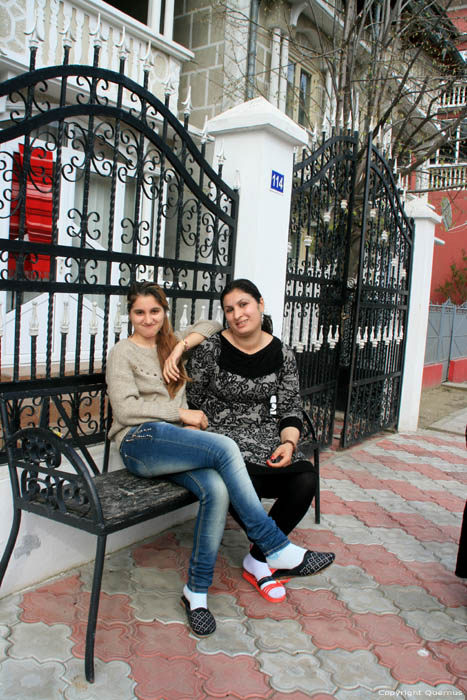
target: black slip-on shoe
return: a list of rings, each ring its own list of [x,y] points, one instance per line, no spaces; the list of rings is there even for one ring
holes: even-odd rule
[[[216,622],[211,612],[206,608],[198,608],[191,610],[189,601],[182,594],[181,603],[185,608],[189,625],[193,633],[200,637],[210,636],[216,629]]]
[[[319,552],[307,550],[301,563],[297,566],[291,569],[277,569],[272,576],[276,579],[287,577],[291,577],[308,576],[316,574],[323,570],[333,563],[335,559],[335,554],[331,552]]]

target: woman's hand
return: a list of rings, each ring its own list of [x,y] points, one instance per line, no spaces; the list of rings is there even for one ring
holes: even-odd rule
[[[270,467],[275,468],[286,467],[290,465],[291,463],[294,450],[293,446],[289,443],[285,443],[279,445],[274,451],[270,458],[265,463]]]
[[[208,426],[208,420],[206,416],[203,411],[199,410],[186,409],[180,408],[179,411],[180,420],[181,420],[183,424],[190,428],[205,430]]]
[[[179,341],[165,361],[162,373],[165,381],[168,383],[171,381],[176,381],[179,379],[180,373],[178,366],[185,350],[185,345],[183,341]]]

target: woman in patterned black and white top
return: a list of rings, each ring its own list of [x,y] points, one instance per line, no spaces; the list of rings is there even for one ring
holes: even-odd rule
[[[187,386],[187,397],[190,405],[205,412],[209,422],[208,431],[227,435],[238,444],[254,486],[260,497],[276,499],[269,513],[283,532],[290,533],[304,516],[311,504],[317,487],[317,476],[312,463],[299,452],[297,445],[302,429],[302,411],[296,362],[292,350],[271,334],[272,326],[270,318],[264,315],[264,302],[257,287],[249,280],[239,279],[232,282],[223,290],[221,300],[228,328],[203,342],[193,353],[188,366],[188,373],[192,381]],[[276,580],[259,547],[253,544],[250,554],[245,557],[243,575],[269,602],[280,602],[285,599],[286,591],[281,582]],[[240,525],[245,526],[232,506],[230,512]]]

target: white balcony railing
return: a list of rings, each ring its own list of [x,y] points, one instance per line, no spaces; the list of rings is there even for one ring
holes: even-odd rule
[[[0,53],[0,80],[28,69],[29,61],[29,47],[31,39],[37,46],[36,68],[61,64],[63,60],[63,41],[65,37],[71,44],[70,63],[92,65],[95,44],[99,42],[100,50],[99,66],[118,71],[122,54],[126,56],[125,75],[141,83],[144,68],[150,68],[150,90],[159,97],[163,97],[165,84],[169,81],[174,89],[178,88],[181,64],[193,57],[192,52],[171,40],[172,24],[167,16],[169,6],[173,9],[173,1],[165,2],[165,17],[162,22],[155,15],[161,11],[162,3],[155,1],[151,4],[151,24],[158,27],[162,24],[168,31],[163,35],[111,6],[96,0],[26,0],[26,10],[11,11],[15,3],[9,4],[4,11],[9,14],[10,34],[2,38],[2,49]]]
[[[441,109],[451,109],[461,107],[467,105],[467,84],[461,83],[452,88],[451,90],[445,93],[441,96],[439,105]]]
[[[467,163],[459,163],[461,164],[430,165],[426,165],[415,173],[415,178],[413,174],[398,178],[399,187],[405,192],[409,192],[421,194],[436,190],[461,189],[467,189]]]
[[[429,190],[460,189],[467,189],[467,163],[463,164],[441,165],[430,166],[427,168],[428,180],[427,185]]]

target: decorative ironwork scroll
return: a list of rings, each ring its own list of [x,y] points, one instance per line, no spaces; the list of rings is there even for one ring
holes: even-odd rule
[[[320,442],[325,446],[332,441],[342,330],[341,310],[343,306],[347,275],[347,266],[356,160],[357,136],[340,134],[327,139],[311,153],[303,152],[301,161],[294,165],[294,175],[289,235],[289,252],[286,282],[283,340],[296,350],[302,395],[307,409],[311,416]]]
[[[2,382],[45,381],[56,378],[104,371],[108,348],[127,332],[126,290],[134,279],[154,280],[163,286],[169,298],[171,319],[176,329],[199,318],[218,317],[220,292],[233,273],[238,196],[222,179],[222,163],[216,172],[205,158],[205,137],[199,148],[189,134],[189,107],[187,102],[183,124],[169,109],[171,89],[167,89],[165,104],[148,91],[149,73],[145,69],[142,86],[125,76],[125,58],[121,59],[119,73],[99,67],[99,44],[95,46],[93,66],[69,64],[70,47],[65,44],[63,66],[35,68],[36,49],[32,47],[30,71],[0,84],[0,94],[11,120],[0,132],[0,365]]]
[[[341,445],[347,446],[387,428],[393,427],[397,424],[403,370],[412,258],[414,222],[407,218],[390,165],[374,146],[370,136],[368,145],[356,295],[354,304],[350,375]]]
[[[339,134],[326,140],[310,154],[304,152],[302,161],[295,164],[289,235],[289,256],[287,269],[283,339],[296,350],[302,394],[322,445],[329,445],[333,438],[336,405],[344,410],[344,422],[340,445],[347,446],[397,423],[399,407],[410,279],[413,224],[406,217],[390,165],[369,140],[366,171],[356,187],[358,134]]]

